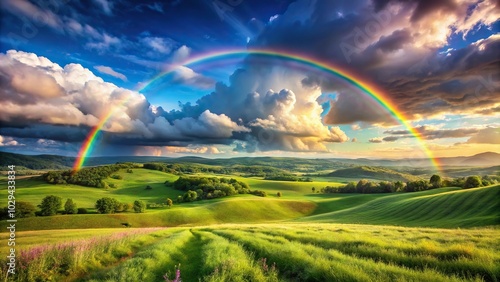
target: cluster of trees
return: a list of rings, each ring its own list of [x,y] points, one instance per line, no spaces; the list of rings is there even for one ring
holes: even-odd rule
[[[255,190],[251,191],[249,185],[245,183],[232,178],[230,179],[226,178],[208,177],[186,177],[182,176],[173,183],[173,188],[178,190],[187,191],[184,195],[178,197],[177,202],[191,202],[197,200],[218,198],[238,194],[252,194],[264,197],[268,195],[263,191]]]
[[[122,203],[117,200],[113,198],[108,197],[104,197],[96,201],[95,207],[98,213],[105,214],[124,212],[127,212],[132,210],[137,213],[143,213],[147,207],[145,202],[141,200],[136,200],[133,204],[127,203]]]
[[[117,175],[113,175],[115,173],[120,169],[125,168],[129,168],[134,166],[133,164],[123,163],[122,164],[118,164],[85,168],[82,169],[76,172],[71,170],[61,171],[50,171],[42,175],[42,179],[49,183],[54,184],[74,184],[91,187],[106,188],[110,187],[103,181],[112,175],[114,178],[118,179],[121,177]]]
[[[392,182],[385,181],[376,183],[364,179],[357,182],[351,182],[343,186],[332,187],[328,186],[320,189],[321,193],[362,193],[366,194],[373,193],[412,192],[422,191],[442,187],[453,187],[472,188],[500,183],[500,176],[486,176],[482,178],[479,176],[470,176],[466,178],[461,178],[449,180],[444,180],[438,175],[433,175],[429,181],[423,180],[409,181],[405,183],[400,181]],[[315,190],[313,186],[313,194]]]
[[[311,182],[313,181],[311,177],[300,177],[296,175],[290,174],[269,174],[264,177],[265,180],[287,181],[302,182]]]

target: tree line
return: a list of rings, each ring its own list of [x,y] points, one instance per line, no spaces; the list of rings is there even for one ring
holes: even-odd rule
[[[415,192],[444,187],[461,187],[465,189],[492,185],[500,182],[500,176],[474,176],[452,179],[443,179],[438,175],[434,175],[428,180],[420,180],[404,182],[400,181],[390,182],[391,181],[374,182],[363,179],[357,182],[351,182],[342,186],[327,186],[320,189],[320,192],[325,193],[361,193],[365,194],[378,193],[407,192]],[[317,189],[312,187],[313,192]]]
[[[264,177],[274,175],[287,174],[284,170],[272,167],[256,165],[249,166],[239,165],[234,165],[230,167],[212,166],[188,163],[176,163],[172,164],[166,163],[145,163],[143,166],[145,169],[156,170],[169,173],[178,175],[187,174],[205,173],[222,174],[228,175],[233,174],[242,174],[248,177]]]

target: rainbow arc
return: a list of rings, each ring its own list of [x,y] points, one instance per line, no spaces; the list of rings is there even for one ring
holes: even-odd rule
[[[409,122],[406,116],[398,109],[385,92],[378,88],[375,84],[368,82],[352,72],[346,69],[329,62],[328,63],[322,62],[310,56],[304,55],[282,50],[259,49],[255,50],[227,50],[207,53],[192,57],[169,68],[165,71],[160,73],[136,91],[142,91],[156,82],[174,72],[179,66],[191,66],[221,60],[234,59],[234,57],[252,55],[257,55],[265,57],[291,61],[320,70],[339,78],[360,90],[361,92],[384,108],[414,136],[429,159],[432,165],[439,171],[440,169],[439,161],[427,147],[424,139],[418,130],[413,127]],[[112,108],[102,117],[97,125],[92,128],[83,143],[73,167],[73,171],[78,171],[84,164],[85,160],[89,155],[96,143],[96,138],[108,120],[112,117],[116,110],[125,104],[128,100],[124,100],[118,105]]]

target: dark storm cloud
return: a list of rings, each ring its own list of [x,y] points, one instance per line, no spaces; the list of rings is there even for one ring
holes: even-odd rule
[[[443,10],[449,11],[457,9],[456,3],[452,0],[392,0],[373,0],[374,5],[377,12],[387,7],[388,3],[397,3],[410,4],[417,5],[412,15],[411,20],[413,21],[417,21],[423,18],[429,14],[429,13],[438,11]]]
[[[479,112],[499,102],[497,78],[491,79],[491,74],[497,74],[496,68],[500,60],[499,53],[499,38],[495,36],[471,44],[465,48],[440,54],[439,49],[445,46],[454,26],[456,32],[466,33],[476,25],[487,25],[492,23],[492,11],[496,11],[494,1],[485,1],[477,5],[463,4],[455,4],[451,1],[375,1],[373,4],[367,1],[351,1],[347,2],[329,1],[298,1],[289,7],[288,11],[270,23],[260,35],[250,42],[251,47],[260,47],[290,50],[305,54],[312,54],[323,62],[331,62],[351,69],[379,85],[388,93],[393,101],[408,117],[413,118],[417,115],[438,114],[442,112]],[[333,101],[331,109],[325,120],[332,124],[354,123],[361,120],[376,123],[383,123],[378,110],[361,114],[357,111],[341,111],[346,107],[356,108],[357,98],[351,93],[359,90],[351,89],[351,91],[341,91],[337,101]],[[328,77],[310,76],[302,82],[305,86],[320,85],[323,91],[337,91],[346,87]],[[390,123],[390,116],[386,115],[386,122]]]
[[[419,126],[414,128],[419,132],[421,137],[427,140],[431,140],[447,138],[458,138],[471,137],[467,143],[484,143],[495,144],[498,140],[499,129],[490,127],[486,128],[468,128],[446,129],[437,129],[431,126]],[[388,130],[382,133],[390,135],[390,136],[375,138],[372,140],[376,140],[378,144],[383,141],[388,142],[393,142],[401,139],[416,137],[407,130]]]

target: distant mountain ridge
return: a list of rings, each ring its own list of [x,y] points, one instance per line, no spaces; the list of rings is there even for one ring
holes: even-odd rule
[[[139,163],[154,162],[166,162],[170,163],[174,162],[193,163],[222,166],[243,165],[255,165],[272,166],[309,173],[322,170],[335,170],[360,166],[408,167],[430,167],[429,159],[369,159],[365,158],[355,159],[336,158],[314,159],[283,157],[247,157],[225,158],[206,158],[195,156],[189,156],[177,158],[146,156],[114,156],[112,157],[91,157],[87,159],[85,164],[89,166],[112,164],[118,162],[135,162]],[[27,155],[4,152],[0,151],[0,166],[15,165],[37,170],[52,169],[68,169],[72,167],[76,158],[72,157],[53,155]],[[500,165],[500,154],[492,152],[485,152],[471,156],[438,158],[438,160],[442,166],[461,166],[470,167],[481,166],[483,167]]]

